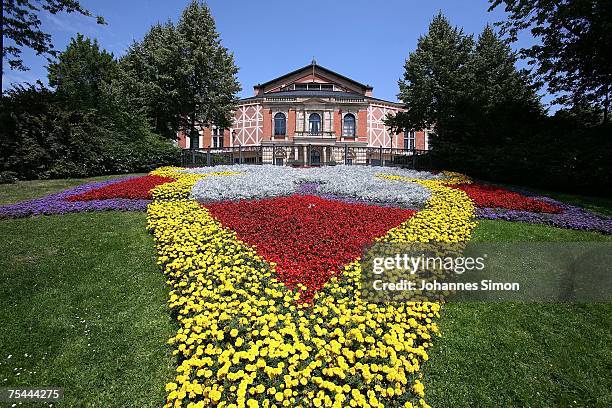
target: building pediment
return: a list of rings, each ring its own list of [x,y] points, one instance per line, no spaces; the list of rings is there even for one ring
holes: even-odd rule
[[[307,90],[347,92],[363,95],[371,96],[372,87],[361,83],[317,64],[314,60],[313,63],[264,83],[256,85],[254,88],[256,96],[286,91],[301,90]]]
[[[304,100],[301,102],[305,105],[316,105],[325,104],[329,102],[330,101],[320,98],[310,98],[305,100]]]

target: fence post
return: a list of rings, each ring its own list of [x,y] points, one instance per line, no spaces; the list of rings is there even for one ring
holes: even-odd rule
[[[275,153],[276,147],[275,149],[275,145],[273,142],[272,147],[272,165],[275,165],[276,164],[275,157]]]
[[[242,147],[243,146],[239,145],[239,164],[242,164],[243,159],[242,158]]]
[[[211,156],[210,145],[207,149],[206,160],[206,164],[207,166],[211,166],[212,165]]]
[[[312,152],[311,150],[312,148],[310,143],[308,146],[308,166],[311,166],[312,162],[311,164],[311,158]]]
[[[344,149],[344,164],[347,165],[348,151],[348,146],[349,145],[345,144]]]
[[[383,155],[383,148],[381,144],[379,154],[380,162],[380,166],[384,166]]]

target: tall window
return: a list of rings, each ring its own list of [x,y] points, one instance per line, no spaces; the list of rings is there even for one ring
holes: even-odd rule
[[[409,150],[415,149],[416,145],[415,131],[408,131],[406,128],[404,131],[404,149],[411,149]]]
[[[342,135],[345,136],[353,137],[355,136],[356,122],[355,117],[354,115],[349,113],[344,116],[343,123],[343,131]]]
[[[319,134],[321,130],[321,119],[320,115],[316,113],[312,113],[309,117],[309,123],[310,133],[313,134]]]
[[[224,129],[219,129],[221,128],[214,127],[212,130],[212,148],[223,148],[224,146]]]
[[[286,133],[286,118],[284,114],[279,112],[275,114],[274,119],[274,135],[277,136],[284,136]]]

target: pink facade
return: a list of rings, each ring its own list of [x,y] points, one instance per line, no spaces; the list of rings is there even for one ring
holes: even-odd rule
[[[254,86],[254,96],[240,101],[234,114],[232,129],[225,129],[222,146],[214,137],[220,133],[212,126],[203,128],[196,146],[179,133],[179,146],[185,148],[196,147],[202,149],[241,146],[245,147],[274,145],[296,150],[305,145],[397,148],[428,149],[427,131],[412,132],[408,135],[391,133],[384,123],[386,117],[394,115],[403,109],[401,104],[372,97],[372,88],[320,66],[314,63],[265,83]]]

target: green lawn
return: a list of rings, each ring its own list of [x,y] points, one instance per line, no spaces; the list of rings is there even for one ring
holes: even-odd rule
[[[548,407],[557,406],[612,407],[612,348],[612,304],[560,304],[464,302],[445,304],[440,322],[443,337],[434,340],[434,346],[424,370],[427,400],[434,407],[498,407],[507,406]],[[474,240],[487,242],[516,240],[549,241],[595,241],[612,239],[601,234],[558,229],[546,226],[485,220],[480,222],[474,234]]]
[[[172,378],[175,365],[165,341],[177,330],[166,306],[168,289],[157,266],[152,238],[145,232],[145,213],[101,212],[0,221],[0,386],[61,386],[66,391],[62,406],[141,407],[161,406],[165,394],[163,385]],[[580,305],[498,303],[451,303],[445,305],[440,324],[444,336],[436,339],[428,361],[423,368],[427,399],[433,407],[569,406],[612,406],[612,366],[612,304]],[[565,230],[544,226],[498,221],[481,221],[473,236],[476,241],[530,240],[546,241],[611,240],[600,234]],[[18,185],[0,186],[0,201],[9,202],[48,194],[89,180],[55,180],[51,181],[22,182]],[[589,200],[573,196],[574,204],[589,207]]]
[[[123,175],[115,175],[103,176],[79,179],[65,179],[43,180],[20,181],[13,184],[6,184],[0,185],[0,205],[35,198],[54,193],[88,182],[97,181],[102,181],[120,177],[124,177],[144,174],[125,174]]]
[[[151,236],[145,230],[145,213],[100,212],[0,221],[0,332],[0,386],[58,386],[64,388],[65,395],[62,406],[132,407],[158,407],[164,402],[164,384],[173,377],[174,362],[165,343],[176,330],[166,305],[168,290],[155,261],[155,253]]]

